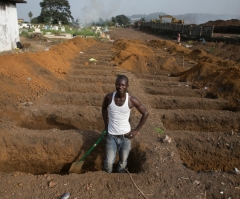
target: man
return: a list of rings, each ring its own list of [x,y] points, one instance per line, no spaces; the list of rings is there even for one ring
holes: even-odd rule
[[[199,43],[201,42],[203,45],[206,45],[206,42],[205,38],[201,38],[201,36],[198,40],[198,44]]]
[[[180,43],[181,37],[180,33],[178,33],[177,38],[177,42]]]
[[[121,173],[125,172],[125,169],[127,164],[127,160],[131,147],[131,139],[138,135],[139,131],[146,121],[148,116],[148,112],[146,108],[134,97],[129,95],[127,91],[128,87],[128,78],[124,75],[119,75],[116,80],[115,87],[116,85],[116,92],[110,93],[105,96],[102,107],[102,116],[104,121],[105,127],[107,133],[106,148],[106,158],[104,162],[104,170],[111,174],[117,151],[119,155],[118,172]],[[134,106],[142,115],[138,125],[137,125],[135,129],[131,129],[130,122],[129,124],[130,110]]]

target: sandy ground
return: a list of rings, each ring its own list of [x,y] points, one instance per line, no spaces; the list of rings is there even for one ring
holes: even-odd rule
[[[2,53],[0,57],[0,104],[1,108],[0,121],[1,146],[0,161],[0,198],[46,199],[59,198],[65,193],[70,193],[70,198],[78,199],[83,198],[111,198],[115,199],[140,198],[159,199],[163,198],[234,199],[240,198],[240,176],[235,172],[235,168],[240,168],[240,46],[221,43],[209,43],[205,46],[193,41],[186,42],[180,45],[172,41],[131,29],[112,29],[109,33],[114,41],[77,38],[66,41],[26,40],[22,43],[30,43],[30,47],[23,51]],[[108,174],[101,170],[104,158],[105,140],[102,141],[86,159],[80,174],[68,173],[71,164],[80,158],[94,143],[99,138],[103,125],[101,114],[101,105],[105,94],[114,91],[114,82],[118,74],[128,75],[130,82],[129,92],[136,97],[148,108],[150,115],[148,120],[138,136],[132,140],[132,148],[128,162],[128,173],[122,174],[114,173]],[[131,125],[136,127],[140,114],[133,108],[131,118]],[[163,141],[166,135],[172,139],[168,144]],[[98,60],[93,63],[90,58]],[[185,45],[192,45],[191,49]]]

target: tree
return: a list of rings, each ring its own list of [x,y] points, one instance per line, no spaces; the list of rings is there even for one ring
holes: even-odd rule
[[[98,18],[100,19],[96,22],[95,21],[95,25],[99,26],[103,26],[104,24],[104,22],[102,18]]]
[[[119,15],[115,17],[115,22],[116,22],[120,25],[126,25],[130,24],[130,19],[124,15]]]
[[[41,23],[46,23],[59,24],[60,21],[63,24],[69,24],[70,20],[73,20],[73,18],[71,14],[70,7],[68,0],[43,0],[43,2],[40,2],[41,10],[40,16],[38,17],[38,21]]]
[[[39,22],[38,23],[38,19],[39,18],[35,17],[33,19],[32,17],[31,23],[34,24],[38,24]]]
[[[115,17],[112,17],[111,20],[114,25],[115,25],[116,21]]]
[[[33,14],[32,14],[31,10],[28,14],[28,15],[30,19],[30,23],[31,23]]]
[[[116,24],[110,20],[106,20],[105,22],[105,26],[114,26]]]
[[[76,21],[73,20],[69,25],[74,28],[79,28],[77,29],[81,28],[80,25],[79,19],[74,20]]]

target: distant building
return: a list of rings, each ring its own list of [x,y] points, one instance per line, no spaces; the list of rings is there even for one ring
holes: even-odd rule
[[[4,51],[11,50],[16,47],[16,42],[20,41],[19,40],[19,36],[18,21],[17,12],[16,3],[26,3],[26,1],[22,0],[0,0],[0,51]]]
[[[19,24],[24,22],[24,19],[18,19],[18,22]]]

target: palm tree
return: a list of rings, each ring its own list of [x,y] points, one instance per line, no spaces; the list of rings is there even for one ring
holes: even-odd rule
[[[30,23],[31,23],[33,14],[32,14],[31,10],[28,14],[28,15],[30,19]]]

